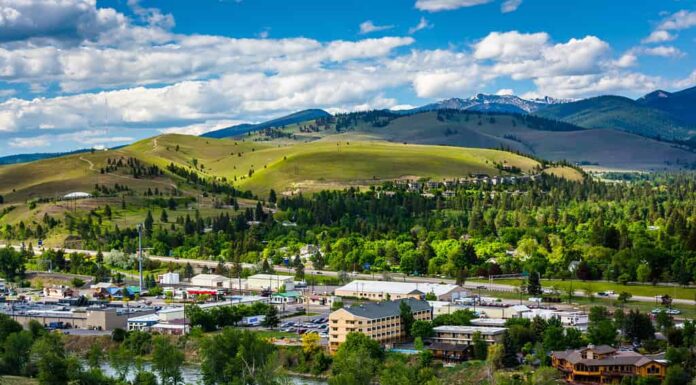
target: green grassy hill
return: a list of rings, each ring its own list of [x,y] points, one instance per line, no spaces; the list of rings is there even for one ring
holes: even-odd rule
[[[265,196],[271,187],[278,190],[298,189],[305,191],[314,191],[325,188],[342,188],[353,185],[367,185],[400,178],[432,178],[436,179],[462,177],[474,173],[500,174],[495,164],[508,164],[529,172],[539,164],[534,160],[507,152],[494,150],[387,143],[324,140],[312,143],[279,144],[262,142],[225,140],[179,135],[166,135],[144,140],[120,149],[81,154],[17,165],[0,167],[0,195],[4,196],[7,203],[20,202],[42,198],[53,199],[75,191],[93,192],[95,185],[112,186],[116,183],[127,186],[137,193],[156,188],[166,191],[176,188],[190,194],[197,193],[182,178],[166,171],[170,163],[194,172],[205,178],[229,181],[238,188]],[[127,166],[114,171],[101,172],[108,166],[109,160],[136,158],[144,165],[155,165],[165,172],[163,176],[133,178]]]
[[[686,123],[668,112],[640,103],[628,98],[616,96],[602,96],[569,103],[552,105],[537,111],[536,115],[552,119],[561,120],[587,128],[615,129],[650,137],[658,137],[670,139],[684,139],[689,137],[695,132],[696,127]]]
[[[302,133],[295,127],[286,127],[285,134],[291,134],[294,142],[323,141],[384,141],[400,143],[484,148],[507,148],[550,160],[566,160],[583,164],[589,164],[607,168],[649,170],[678,169],[696,163],[696,154],[672,144],[614,129],[588,129],[532,116],[501,114],[480,114],[468,112],[443,111],[419,113],[403,116],[385,113],[374,113],[355,114],[339,119],[328,129]],[[273,144],[293,142],[288,138],[271,139],[262,131],[246,139]]]

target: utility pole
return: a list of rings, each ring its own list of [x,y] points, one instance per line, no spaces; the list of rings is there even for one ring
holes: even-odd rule
[[[139,260],[139,283],[140,295],[142,295],[143,289],[143,281],[142,260],[142,224],[138,224],[138,228],[139,244],[138,248]]]

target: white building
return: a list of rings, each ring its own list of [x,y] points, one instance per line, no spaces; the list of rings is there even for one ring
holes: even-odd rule
[[[265,274],[257,274],[247,278],[247,290],[261,291],[266,290],[278,291],[280,287],[284,287],[286,291],[294,290],[294,281],[292,276],[288,276]]]
[[[533,319],[537,316],[547,321],[553,318],[559,318],[563,327],[575,327],[583,330],[588,325],[589,321],[588,315],[577,311],[562,311],[543,309],[531,309],[527,312],[522,314],[523,318]]]
[[[226,277],[220,275],[212,274],[199,274],[191,278],[191,284],[195,286],[214,288],[230,288],[230,279]]]
[[[446,301],[428,301],[433,310],[433,318],[443,314],[450,314],[456,311],[461,310],[470,309],[470,307],[465,305],[458,304]]]
[[[148,330],[152,326],[156,324],[161,321],[158,314],[150,314],[141,316],[129,318],[127,321],[127,330],[130,331],[137,330],[141,331]]]
[[[388,298],[392,300],[410,298],[421,299],[430,293],[434,294],[436,299],[440,301],[452,301],[461,297],[467,296],[468,292],[463,287],[452,284],[443,284],[411,282],[378,281],[360,280],[355,280],[346,285],[335,290],[335,295],[345,297],[352,297],[361,298],[378,301],[386,300]]]
[[[173,272],[167,272],[169,273],[162,274],[158,276],[159,283],[165,285],[175,285],[180,283],[180,278],[179,273]]]

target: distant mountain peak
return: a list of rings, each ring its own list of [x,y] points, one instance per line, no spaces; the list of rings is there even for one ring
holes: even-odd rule
[[[515,95],[498,95],[478,93],[466,99],[458,98],[451,98],[417,108],[412,111],[427,111],[443,109],[450,109],[476,111],[526,114],[533,113],[540,109],[552,104],[566,103],[572,101],[568,99],[558,99],[550,97],[546,97],[538,99],[528,100]]]

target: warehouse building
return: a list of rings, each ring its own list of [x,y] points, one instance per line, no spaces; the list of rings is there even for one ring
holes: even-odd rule
[[[290,291],[294,290],[294,281],[292,276],[265,274],[257,274],[248,277],[246,281],[246,286],[247,290],[256,291],[260,291],[269,290],[277,292],[282,286],[286,291]]]
[[[196,286],[212,288],[230,288],[230,279],[226,277],[220,275],[212,274],[199,274],[191,278],[191,285]]]
[[[426,295],[433,294],[438,301],[452,301],[459,298],[466,297],[468,294],[467,290],[460,286],[452,284],[444,284],[409,282],[377,281],[362,280],[356,280],[335,290],[335,295],[343,297],[347,297],[360,298],[377,301],[403,299],[407,298],[420,299],[425,299]]]

